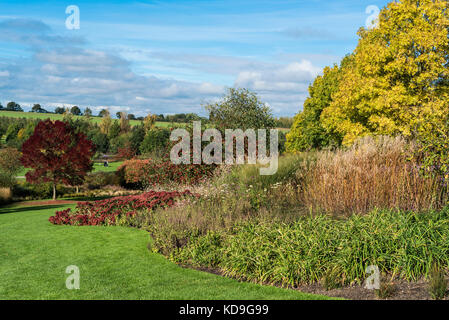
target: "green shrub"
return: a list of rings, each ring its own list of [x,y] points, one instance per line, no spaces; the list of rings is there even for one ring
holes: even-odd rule
[[[170,133],[170,129],[160,128],[154,128],[148,131],[140,145],[140,152],[143,154],[157,152],[165,152],[167,147],[169,143]]]
[[[205,266],[217,266],[227,275],[256,282],[265,282],[293,286],[320,282],[331,269],[333,283],[340,281],[341,284],[363,283],[366,277],[365,270],[368,265],[377,265],[380,271],[389,274],[394,274],[406,280],[416,280],[429,274],[431,261],[435,259],[443,268],[449,266],[449,208],[440,212],[430,212],[426,214],[407,213],[396,211],[375,211],[363,216],[353,216],[344,220],[337,220],[326,215],[305,216],[292,223],[281,222],[271,219],[252,218],[236,223],[234,227],[222,228],[202,233],[200,228],[196,228],[197,234],[184,239],[180,246],[170,248],[165,244],[165,252],[174,262]],[[159,241],[165,237],[159,234],[172,229],[155,227],[151,231]],[[181,226],[188,225],[189,221],[175,216],[167,216],[173,225],[175,221]],[[184,232],[194,229],[187,226]]]

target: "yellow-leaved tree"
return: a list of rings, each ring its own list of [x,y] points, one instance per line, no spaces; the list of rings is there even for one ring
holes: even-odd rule
[[[449,111],[449,32],[449,2],[445,0],[403,0],[388,4],[380,13],[378,26],[370,30],[362,28],[359,32],[360,39],[354,54],[355,62],[346,69],[339,83],[339,89],[333,94],[331,103],[321,112],[320,123],[327,132],[341,136],[343,145],[350,145],[359,137],[370,134],[394,135],[399,134],[407,136],[411,134],[415,125],[430,116],[435,117]]]

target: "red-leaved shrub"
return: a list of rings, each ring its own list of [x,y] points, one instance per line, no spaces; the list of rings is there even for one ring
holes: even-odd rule
[[[75,212],[72,212],[70,208],[62,211],[57,211],[54,216],[50,217],[49,221],[54,224],[61,225],[65,224],[68,225],[114,225],[119,218],[124,217],[133,217],[137,212],[153,210],[158,207],[170,207],[174,205],[176,200],[182,198],[194,195],[187,190],[183,192],[159,192],[151,191],[138,195],[115,197],[110,199],[87,202],[78,202]]]

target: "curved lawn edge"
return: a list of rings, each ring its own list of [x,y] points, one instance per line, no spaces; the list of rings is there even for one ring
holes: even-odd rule
[[[292,290],[243,282],[196,270],[183,268],[167,260],[161,255],[150,252],[147,247],[150,237],[146,231],[123,227],[92,227],[56,226],[48,222],[49,217],[62,208],[74,207],[72,204],[57,207],[53,206],[10,206],[0,209],[0,280],[0,299],[100,299],[205,300],[215,299],[224,300],[290,300],[331,299],[330,297],[308,294]],[[68,290],[65,285],[66,279],[69,275],[65,271],[68,265],[77,265],[80,270],[80,290]]]

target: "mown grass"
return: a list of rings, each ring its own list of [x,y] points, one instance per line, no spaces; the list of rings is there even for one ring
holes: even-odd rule
[[[23,112],[6,111],[2,110],[4,111],[0,111],[0,117],[24,118],[35,119],[39,119],[46,120],[44,119],[59,120],[63,120],[64,116],[60,114],[43,113]],[[177,127],[184,127],[185,125],[184,123],[180,123],[162,122],[158,121],[155,125],[162,128]],[[89,120],[95,123],[100,123],[102,118],[100,117],[95,117],[91,116]],[[131,126],[139,125],[143,122],[139,120],[130,120]],[[83,116],[72,116],[76,119],[79,118],[83,118]]]
[[[115,162],[109,162],[109,166],[107,167],[104,166],[103,162],[95,162],[93,167],[93,171],[91,172],[112,172],[116,171],[119,166],[124,162],[122,161],[117,161]],[[19,177],[23,177],[30,169],[31,168],[23,168],[19,171],[18,175]]]
[[[149,235],[146,231],[124,227],[89,227],[55,226],[48,223],[48,217],[64,207],[48,205],[37,207],[8,207],[0,208],[0,299],[327,299],[327,297],[304,294],[296,291],[244,283],[210,274],[188,269],[183,269],[168,261],[158,254],[151,253],[148,249]],[[80,269],[80,290],[69,290],[64,286],[68,275],[65,271],[68,265],[77,265]]]

